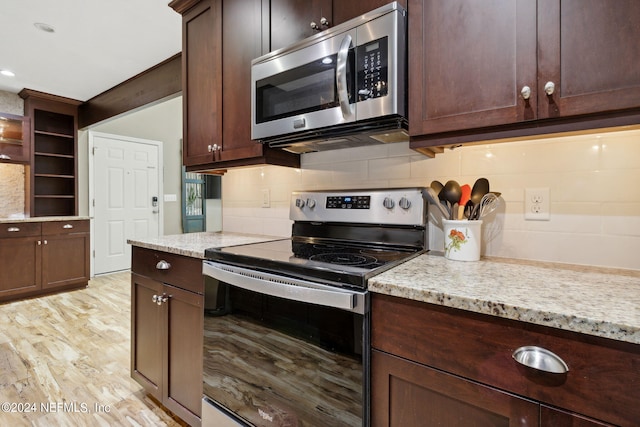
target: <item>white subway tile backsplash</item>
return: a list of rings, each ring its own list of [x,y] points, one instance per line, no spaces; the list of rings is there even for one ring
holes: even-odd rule
[[[436,179],[444,183],[451,178],[472,185],[477,178],[483,176],[490,180],[492,190],[501,192],[502,204],[496,212],[486,218],[483,227],[483,255],[640,269],[640,187],[636,183],[640,182],[640,129],[624,129],[614,132],[605,132],[496,144],[483,144],[446,150],[432,159],[410,150],[408,142],[307,154],[303,155],[300,170],[270,166],[232,170],[223,176],[223,229],[230,231],[244,231],[248,228],[262,234],[289,236],[291,223],[288,219],[288,203],[291,191],[300,190],[427,186]],[[547,186],[550,190],[550,221],[524,221],[524,189]],[[435,250],[442,250],[442,226],[436,214],[430,213],[429,246]],[[273,208],[259,209],[261,188],[270,188]]]

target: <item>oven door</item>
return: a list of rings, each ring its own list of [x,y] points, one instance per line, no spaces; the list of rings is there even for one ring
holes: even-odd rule
[[[352,30],[328,38],[306,47],[280,54],[263,62],[253,63],[252,68],[252,139],[260,139],[341,124],[355,121],[354,92],[355,83],[354,60],[354,48],[356,31]]]
[[[204,260],[205,295],[203,383],[204,397],[202,426],[221,425],[219,418],[223,413],[240,425],[263,426],[366,426],[368,422],[368,354],[369,336],[368,293],[347,290]]]

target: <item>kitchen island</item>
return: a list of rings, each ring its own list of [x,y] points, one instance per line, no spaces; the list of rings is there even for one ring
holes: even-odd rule
[[[472,420],[478,425],[600,426],[605,425],[634,426],[640,419],[640,369],[640,272],[502,259],[483,259],[478,262],[459,262],[432,255],[422,255],[371,279],[369,285],[372,296],[372,426],[464,425]]]

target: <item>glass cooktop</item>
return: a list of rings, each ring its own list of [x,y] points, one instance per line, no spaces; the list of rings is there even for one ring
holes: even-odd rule
[[[374,275],[394,266],[422,252],[414,250],[390,248],[364,244],[357,245],[320,241],[298,241],[290,239],[220,248],[207,249],[204,254],[207,259],[263,271],[326,282],[356,286],[360,288],[366,287],[366,280]]]

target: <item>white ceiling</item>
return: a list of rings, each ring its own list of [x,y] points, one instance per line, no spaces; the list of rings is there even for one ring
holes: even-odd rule
[[[15,77],[8,77],[0,74],[0,90],[16,93],[25,88],[85,101],[161,62],[181,51],[181,16],[168,6],[169,0],[0,0],[0,70],[7,69],[15,73]],[[35,28],[34,23],[46,23],[55,29],[55,33],[48,33]]]

